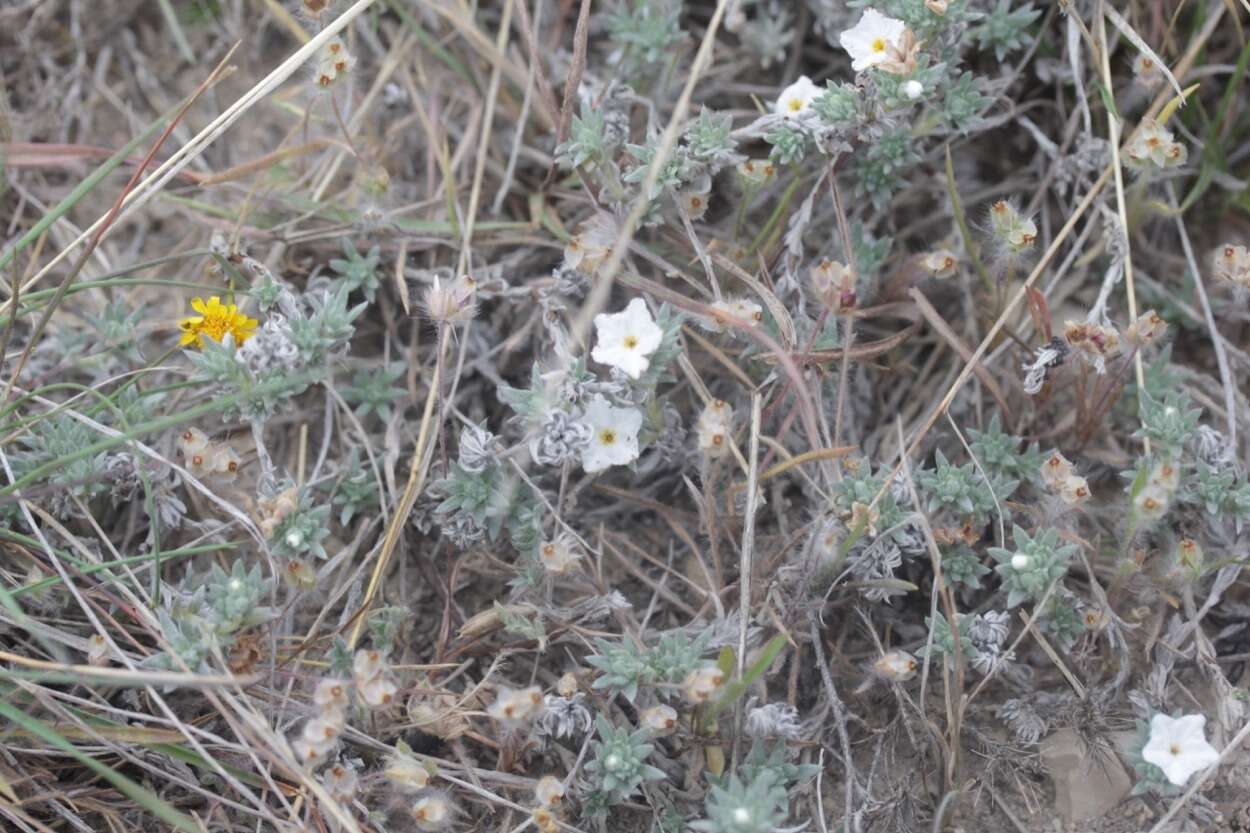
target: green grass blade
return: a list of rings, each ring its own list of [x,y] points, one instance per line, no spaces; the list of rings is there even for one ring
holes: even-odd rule
[[[192,833],[202,833],[201,827],[189,816],[182,813],[162,799],[118,771],[87,755],[42,721],[32,717],[6,700],[0,698],[0,716],[74,758],[111,784],[150,814],[175,829]]]

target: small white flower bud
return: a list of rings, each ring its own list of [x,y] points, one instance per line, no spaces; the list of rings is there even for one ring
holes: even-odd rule
[[[922,83],[913,79],[904,83],[903,87],[903,91],[906,97],[911,100],[917,100],[924,94],[924,87]]]
[[[1027,555],[1023,553],[1017,553],[1012,556],[1010,563],[1013,569],[1019,571],[1027,570],[1031,564],[1031,558]]]

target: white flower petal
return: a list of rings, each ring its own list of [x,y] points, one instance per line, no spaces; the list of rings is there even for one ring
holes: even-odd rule
[[[812,103],[822,92],[821,88],[814,84],[808,76],[804,75],[783,90],[774,106],[774,112],[787,118],[796,118],[810,109]]]
[[[615,408],[601,396],[596,396],[587,408],[582,421],[590,426],[592,432],[590,441],[581,453],[583,468],[588,473],[594,473],[616,465],[627,465],[639,457],[638,436],[642,422],[642,413],[635,408]]]
[[[839,37],[839,42],[852,58],[852,69],[858,72],[889,60],[889,48],[897,46],[906,27],[903,21],[886,16],[874,9],[868,8],[864,12],[860,20],[854,27],[841,33]]]
[[[1171,783],[1177,786],[1183,786],[1193,774],[1219,761],[1219,753],[1205,738],[1205,717],[1201,715],[1186,715],[1176,719],[1164,714],[1157,714],[1151,719],[1150,736],[1142,751],[1142,759],[1160,768]]]
[[[636,380],[649,366],[649,356],[657,350],[663,338],[663,331],[652,319],[644,301],[640,298],[633,298],[623,311],[611,314],[600,314],[595,317],[596,344],[590,355],[597,361],[619,369]]]

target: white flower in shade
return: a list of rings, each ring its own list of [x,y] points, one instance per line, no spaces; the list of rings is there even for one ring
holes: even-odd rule
[[[886,16],[874,9],[868,8],[864,12],[860,20],[854,27],[841,33],[839,42],[852,58],[852,69],[858,72],[886,62],[890,59],[891,46],[897,48],[906,27],[903,21]]]
[[[809,77],[804,75],[782,91],[774,106],[774,113],[791,119],[799,117],[810,109],[813,102],[823,91],[820,87],[813,83]]]
[[[619,369],[635,380],[649,367],[649,356],[658,349],[663,338],[663,331],[654,321],[642,298],[633,298],[622,312],[596,315],[594,322],[596,330],[596,344],[591,355],[596,361]]]
[[[1177,718],[1157,713],[1151,720],[1149,738],[1142,751],[1142,756],[1145,761],[1160,768],[1171,783],[1182,787],[1194,773],[1218,762],[1220,753],[1205,739],[1205,715],[1187,715]]]
[[[905,96],[911,100],[917,100],[924,94],[924,87],[922,83],[913,79],[906,82],[902,86],[902,90]]]
[[[627,465],[638,458],[639,452],[637,436],[642,423],[642,413],[636,409],[612,407],[602,396],[596,396],[586,409],[582,420],[591,427],[591,439],[581,452],[583,468],[588,473],[595,473],[616,465]]]

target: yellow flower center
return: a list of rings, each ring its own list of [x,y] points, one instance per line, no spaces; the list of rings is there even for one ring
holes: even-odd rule
[[[638,346],[638,340],[636,336],[630,335],[631,336],[626,336],[623,342],[624,348],[632,350]]]
[[[616,432],[611,429],[603,429],[598,436],[601,444],[606,446],[615,444],[617,437]]]
[[[797,112],[802,110],[803,102],[797,98],[791,98],[787,104],[787,109],[791,112]]]
[[[182,334],[180,343],[185,346],[194,344],[202,348],[207,337],[220,343],[228,333],[232,335],[236,346],[240,345],[254,335],[258,322],[239,312],[235,304],[223,304],[218,296],[213,296],[207,302],[200,298],[193,299],[192,307],[198,315],[183,319],[179,323]]]
[[[873,52],[880,53],[885,51],[887,44],[883,38],[875,38],[871,45]]]

